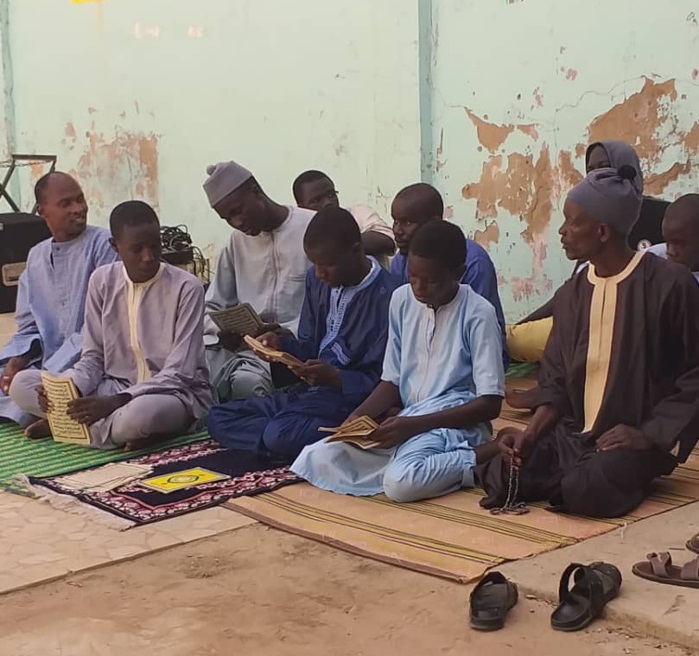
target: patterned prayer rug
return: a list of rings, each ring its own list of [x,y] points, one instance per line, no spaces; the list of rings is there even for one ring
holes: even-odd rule
[[[146,478],[152,478],[194,468],[201,468],[225,475],[230,478],[168,493],[149,489],[134,481],[107,492],[79,492],[65,487],[54,478],[42,478],[30,477],[29,481],[35,491],[42,496],[42,490],[49,501],[66,510],[98,517],[85,509],[85,505],[113,516],[107,523],[115,527],[126,528],[174,517],[220,504],[228,499],[268,492],[289,484],[299,482],[299,478],[290,472],[287,466],[282,466],[252,453],[225,449],[212,439],[129,460],[129,463],[152,466],[153,470]]]
[[[21,475],[39,477],[56,476],[83,470],[108,463],[123,460],[173,447],[203,440],[209,437],[206,431],[183,436],[155,444],[148,448],[129,452],[122,450],[101,450],[88,448],[78,445],[59,443],[50,439],[32,440],[23,436],[22,429],[14,424],[0,424],[0,488],[16,493],[27,494],[26,488],[17,477]]]

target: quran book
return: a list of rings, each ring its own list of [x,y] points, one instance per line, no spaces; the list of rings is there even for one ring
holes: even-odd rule
[[[363,416],[334,428],[320,428],[318,431],[334,433],[331,437],[326,440],[326,443],[343,442],[352,444],[362,449],[381,448],[381,443],[371,439],[369,436],[378,428],[378,424],[374,420],[367,416]]]
[[[269,348],[256,339],[248,335],[244,335],[244,341],[253,352],[257,354],[265,357],[272,361],[281,363],[287,366],[301,366],[303,363],[291,354]]]
[[[191,468],[191,469],[179,471],[143,480],[138,484],[155,491],[167,494],[181,490],[187,489],[201,485],[225,480],[230,478],[230,476],[222,474],[203,468]]]
[[[80,423],[68,416],[68,404],[81,397],[72,379],[65,377],[57,377],[42,371],[42,382],[52,409],[47,413],[47,417],[54,441],[89,446],[91,442],[91,434],[88,426]]]
[[[262,320],[249,303],[242,303],[223,310],[217,311],[210,314],[212,320],[221,332],[228,332],[241,335],[247,335],[254,334],[263,324]]]

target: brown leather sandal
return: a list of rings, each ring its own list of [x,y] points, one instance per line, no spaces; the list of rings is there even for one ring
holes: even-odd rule
[[[647,556],[647,561],[636,563],[632,568],[633,574],[637,576],[653,582],[670,585],[692,588],[699,588],[699,557],[692,560],[680,567],[672,564],[672,559],[669,551],[660,553],[652,553]]]
[[[695,534],[686,544],[686,548],[694,553],[699,554],[699,534]]]

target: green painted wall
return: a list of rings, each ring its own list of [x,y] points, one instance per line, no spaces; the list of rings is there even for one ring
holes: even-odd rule
[[[345,203],[369,202],[385,213],[396,190],[423,177],[444,191],[451,217],[489,248],[500,272],[503,301],[513,319],[551,293],[569,271],[555,235],[565,191],[580,175],[585,144],[598,138],[621,138],[636,144],[643,160],[650,193],[671,197],[697,187],[699,73],[696,1],[616,0],[306,0],[294,3],[283,0],[0,0],[0,113],[0,151],[56,153],[60,168],[74,172],[88,191],[94,221],[103,225],[113,204],[134,196],[156,204],[166,224],[187,223],[198,243],[212,256],[229,231],[208,209],[201,187],[207,163],[233,157],[251,168],[273,198],[290,203],[290,181],[304,168],[322,168],[334,177]],[[31,181],[42,171],[37,167],[24,171],[20,186],[27,206]]]

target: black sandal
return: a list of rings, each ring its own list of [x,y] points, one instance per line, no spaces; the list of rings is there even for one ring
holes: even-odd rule
[[[562,575],[559,588],[559,605],[551,617],[551,626],[556,630],[570,632],[582,630],[591,624],[593,620],[599,617],[607,603],[618,596],[622,581],[622,577],[618,568],[608,563],[596,562],[588,566],[574,563],[568,566]],[[571,577],[573,577],[574,585],[570,588]]]
[[[481,631],[494,631],[503,628],[506,614],[514,607],[518,600],[518,590],[516,585],[508,580],[498,571],[487,573],[472,591],[470,598],[470,626],[474,629]]]

